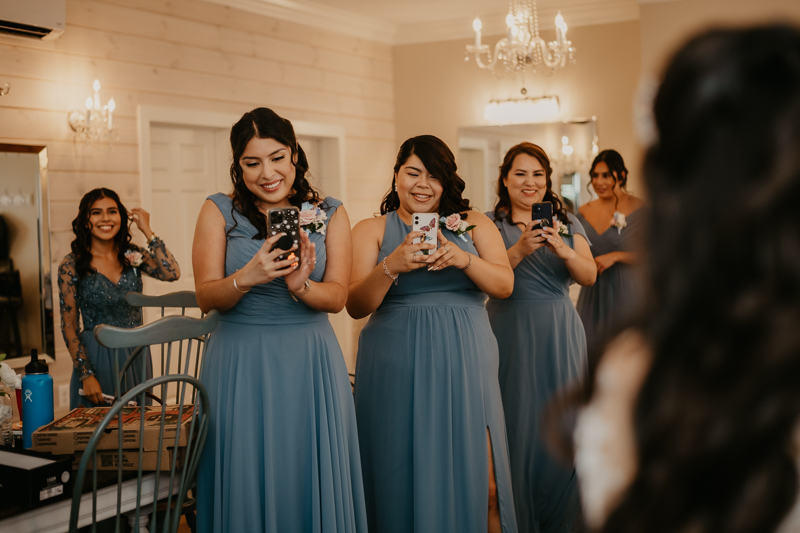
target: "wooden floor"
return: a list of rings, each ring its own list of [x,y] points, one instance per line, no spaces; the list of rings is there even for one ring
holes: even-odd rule
[[[178,528],[177,533],[191,533],[190,529],[186,521],[185,517],[182,517]]]

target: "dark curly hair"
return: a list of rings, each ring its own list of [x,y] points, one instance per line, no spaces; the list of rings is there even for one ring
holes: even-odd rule
[[[243,171],[239,161],[249,141],[255,137],[264,139],[269,138],[289,147],[295,168],[295,178],[288,201],[291,205],[300,208],[303,202],[309,201],[315,203],[319,201],[320,195],[311,185],[306,177],[309,165],[306,155],[298,142],[291,122],[281,117],[269,108],[258,108],[246,113],[242,117],[231,129],[230,137],[232,156],[230,175],[233,186],[233,210],[237,210],[247,218],[257,230],[252,239],[265,239],[267,235],[267,223],[265,215],[258,210],[255,196],[247,187],[243,179]],[[238,220],[230,231],[238,225]]]
[[[565,224],[569,224],[567,212],[558,196],[552,189],[552,174],[553,170],[548,157],[544,150],[538,145],[528,142],[524,142],[511,147],[506,154],[499,169],[500,173],[498,181],[498,200],[494,209],[494,216],[497,221],[506,218],[512,223],[511,216],[511,203],[507,186],[503,182],[507,178],[517,156],[523,154],[529,155],[537,159],[545,171],[547,189],[543,198],[543,202],[550,202],[553,206],[554,216]]]
[[[128,226],[129,222],[128,212],[115,191],[105,188],[96,188],[85,194],[80,201],[78,214],[72,222],[72,228],[76,238],[71,243],[72,254],[75,258],[76,272],[79,278],[97,272],[91,265],[93,257],[91,250],[92,239],[90,218],[90,211],[95,202],[103,198],[109,198],[117,204],[121,221],[119,230],[114,239],[118,259],[123,268],[131,266],[124,254],[129,249],[139,250],[135,245],[131,244],[131,237]]]
[[[460,213],[465,220],[471,207],[468,199],[461,197],[466,185],[462,178],[457,174],[457,167],[453,153],[443,141],[433,135],[423,135],[407,139],[400,147],[394,168],[394,175],[390,189],[382,200],[380,211],[382,215],[398,209],[400,205],[398,193],[394,190],[396,182],[396,177],[401,167],[412,155],[416,155],[422,162],[429,173],[437,178],[442,185],[443,189],[438,210],[438,214],[445,217],[455,213]]]
[[[655,101],[654,111],[659,140],[646,154],[644,176],[653,201],[646,256],[649,291],[648,310],[632,326],[643,332],[652,351],[652,363],[636,401],[633,421],[639,471],[600,531],[608,533],[672,533],[682,531],[697,533],[763,533],[776,531],[798,498],[798,475],[793,437],[800,419],[800,253],[800,30],[787,26],[774,25],[754,28],[710,31],[692,39],[672,58]],[[592,397],[594,379],[587,380],[581,400]]]
[[[605,162],[615,181],[619,185],[621,189],[627,192],[627,188],[628,170],[621,155],[617,151],[608,149],[600,152],[595,158],[592,163],[590,173],[590,181],[587,185],[587,190],[590,190],[591,182],[596,176],[595,169],[598,163]],[[613,193],[616,199],[615,204],[615,208],[618,202],[618,197]]]

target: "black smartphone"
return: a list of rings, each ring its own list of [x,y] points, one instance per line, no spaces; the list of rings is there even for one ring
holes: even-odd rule
[[[268,210],[268,232],[270,237],[282,233],[286,233],[275,244],[272,249],[279,248],[288,252],[277,256],[276,261],[281,261],[287,259],[299,259],[300,232],[299,219],[299,210],[295,207],[288,208],[276,208]],[[295,250],[290,250],[295,243],[299,247]]]
[[[549,202],[545,202],[541,203],[534,203],[532,206],[532,220],[540,220],[540,222],[533,227],[532,230],[543,229],[541,227],[552,226],[553,222],[553,205]]]

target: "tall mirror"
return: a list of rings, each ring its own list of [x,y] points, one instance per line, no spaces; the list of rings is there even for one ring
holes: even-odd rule
[[[48,186],[47,173],[47,152],[44,146],[0,144],[0,353],[5,353],[12,367],[18,367],[25,359],[12,360],[30,354],[31,349],[36,349],[44,356],[54,357],[54,335]]]

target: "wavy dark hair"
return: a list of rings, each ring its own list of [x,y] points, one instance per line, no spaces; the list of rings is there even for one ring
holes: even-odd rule
[[[400,207],[399,195],[395,190],[396,178],[400,168],[412,155],[416,155],[422,162],[429,173],[438,179],[442,185],[443,189],[438,210],[438,214],[445,217],[455,213],[460,213],[465,220],[468,216],[468,212],[471,208],[468,199],[462,197],[466,184],[458,174],[454,155],[447,145],[437,137],[430,135],[421,135],[407,140],[402,144],[398,153],[394,167],[394,175],[390,189],[383,198],[380,210],[382,216]]]
[[[243,181],[243,171],[239,161],[249,141],[255,137],[264,139],[269,138],[289,147],[295,168],[295,178],[288,202],[299,209],[304,201],[318,202],[320,197],[318,192],[312,187],[307,178],[309,164],[305,153],[298,142],[291,122],[281,117],[269,108],[258,108],[246,113],[232,127],[230,137],[232,156],[230,175],[233,188],[232,194],[233,200],[232,214],[235,209],[246,217],[258,231],[252,239],[265,239],[267,235],[267,223],[265,215],[260,212],[256,204],[256,198]],[[238,225],[238,220],[229,231]]]
[[[76,238],[71,243],[72,254],[75,258],[76,272],[79,278],[97,272],[91,265],[93,257],[91,250],[92,239],[90,218],[90,211],[95,202],[103,198],[109,198],[117,204],[121,221],[119,230],[114,239],[118,259],[123,268],[131,266],[124,254],[129,249],[139,250],[135,245],[131,244],[131,237],[128,225],[129,221],[128,212],[115,191],[105,188],[96,188],[86,193],[80,201],[78,214],[72,222],[72,228]]]
[[[587,185],[587,190],[590,190],[591,185],[591,181],[595,178],[596,174],[595,169],[598,163],[606,163],[616,183],[619,183],[621,189],[627,192],[627,188],[628,170],[621,155],[617,151],[609,149],[601,151],[595,158],[592,163],[590,173],[590,181]],[[619,198],[613,193],[616,199],[615,206],[617,205]]]
[[[646,153],[644,175],[653,202],[645,259],[650,295],[647,311],[632,326],[643,332],[652,351],[652,364],[635,403],[634,425],[638,463],[637,475],[600,531],[619,533],[715,532],[760,533],[776,531],[798,497],[797,449],[791,440],[800,418],[800,269],[800,30],[787,26],[775,25],[743,29],[710,31],[692,39],[671,60],[653,106],[659,142]],[[594,379],[588,380],[581,396],[584,402],[592,396]]]
[[[550,202],[553,206],[554,215],[565,224],[570,224],[566,210],[557,194],[552,189],[552,174],[553,170],[548,156],[540,146],[529,142],[524,142],[511,147],[506,154],[500,167],[500,174],[498,180],[498,200],[494,209],[494,214],[496,221],[506,218],[513,224],[511,217],[511,203],[507,186],[502,182],[507,178],[517,156],[524,154],[530,155],[538,160],[545,171],[547,189],[543,198],[543,202]]]

